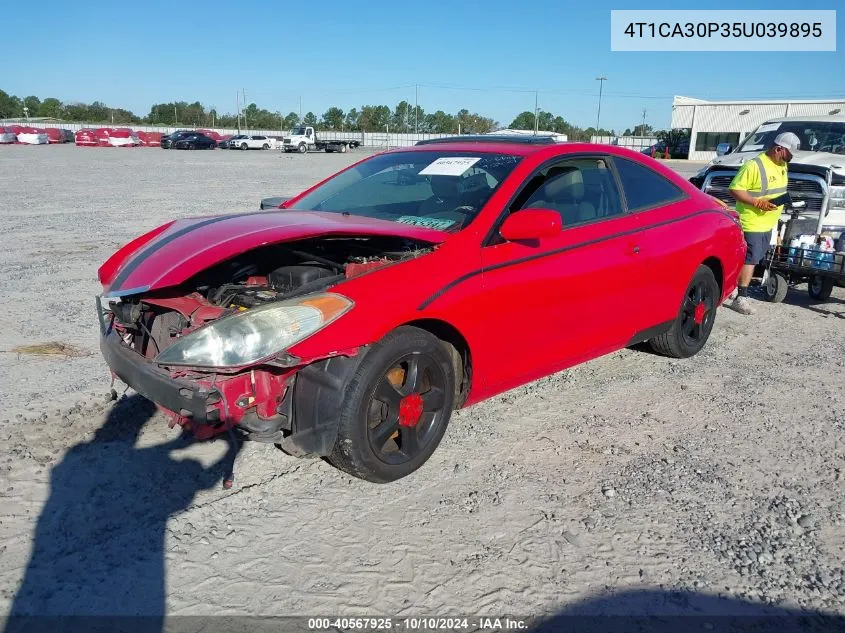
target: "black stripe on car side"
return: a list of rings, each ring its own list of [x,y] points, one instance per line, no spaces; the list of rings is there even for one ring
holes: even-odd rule
[[[124,282],[138,266],[142,264],[144,260],[171,242],[193,231],[209,225],[229,219],[242,217],[262,213],[266,213],[266,211],[259,211],[254,212],[211,218],[183,228],[169,235],[137,254],[133,256],[132,260],[122,269],[111,285],[110,290],[119,290]]]
[[[695,217],[702,214],[717,213],[733,219],[729,213],[719,209],[709,209],[695,212],[681,217],[663,221],[642,227],[607,235],[601,237],[537,254],[524,257],[501,263],[469,272],[456,279],[437,291],[421,303],[416,310],[421,311],[454,287],[480,274],[559,254],[612,239],[656,228]]]

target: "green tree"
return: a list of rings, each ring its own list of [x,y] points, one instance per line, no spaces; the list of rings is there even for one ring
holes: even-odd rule
[[[308,111],[303,118],[303,124],[310,126],[316,126],[318,121],[316,115],[312,112]]]
[[[361,113],[358,121],[361,130],[372,132],[376,131],[380,132],[385,131],[390,123],[392,113],[389,107],[383,105],[379,106],[365,105],[361,109]]]
[[[40,104],[37,114],[40,117],[45,117],[62,118],[62,113],[63,105],[57,98],[50,97],[43,100]]]
[[[284,125],[285,129],[289,130],[299,124],[299,115],[295,112],[290,112],[284,119]]]
[[[651,125],[645,124],[646,125],[641,124],[634,126],[633,133],[634,136],[654,136],[654,131]]]
[[[0,89],[0,117],[5,118],[18,118],[23,115],[22,108],[23,104],[17,96],[10,95]]]
[[[426,132],[438,134],[457,133],[457,124],[454,117],[441,110],[438,110],[432,114],[426,115],[425,119],[426,123]]]
[[[360,130],[359,123],[360,114],[357,109],[353,107],[346,115],[345,120],[345,129],[352,131],[356,131]]]
[[[512,129],[525,130],[533,130],[535,127],[535,116],[533,112],[525,111],[516,116],[515,118],[508,127]]]
[[[345,116],[343,110],[338,107],[330,107],[322,116],[322,126],[324,129],[335,130],[340,130],[344,128]]]

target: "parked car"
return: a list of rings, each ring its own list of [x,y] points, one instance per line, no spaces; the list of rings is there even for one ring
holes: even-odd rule
[[[229,143],[232,137],[230,136],[223,136],[217,143],[218,148],[223,149],[228,149],[229,147]]]
[[[690,147],[689,140],[685,139],[676,145],[669,148],[669,158],[676,159],[685,159],[689,158]],[[641,150],[641,153],[657,158],[666,158],[667,147],[665,142],[661,141]]]
[[[169,134],[162,137],[160,143],[160,147],[163,149],[170,149],[174,142],[195,133],[194,131],[188,130],[181,130]]]
[[[234,136],[230,139],[229,148],[234,149],[246,150],[249,149],[259,149],[268,150],[271,146],[271,141],[268,136],[260,135],[246,135],[242,134]]]
[[[76,146],[95,147],[99,144],[95,130],[91,129],[81,129],[74,134]]]
[[[269,210],[174,220],[143,234],[114,253],[98,270],[103,295],[97,296],[101,351],[113,374],[161,407],[176,422],[203,438],[230,431],[275,444],[295,456],[322,456],[351,475],[375,482],[389,482],[411,474],[429,458],[443,437],[452,411],[576,364],[646,341],[659,353],[676,358],[690,357],[704,348],[714,325],[718,306],[735,289],[746,250],[737,214],[660,163],[633,150],[603,145],[514,137],[469,136],[423,143],[367,157]],[[400,179],[409,168],[419,177]]]
[[[216,141],[201,133],[194,133],[177,139],[172,142],[172,147],[175,149],[186,149],[190,150],[205,149],[215,149],[217,145]]]

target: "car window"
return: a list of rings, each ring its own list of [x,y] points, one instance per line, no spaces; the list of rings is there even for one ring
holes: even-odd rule
[[[615,157],[614,162],[618,171],[629,211],[635,211],[662,206],[682,199],[684,195],[683,191],[663,176],[645,166],[640,165],[631,160]]]
[[[619,192],[612,172],[606,159],[602,157],[567,159],[552,164],[533,177],[527,184],[523,194],[515,200],[516,206],[512,206],[511,210],[536,208],[551,209],[560,212],[564,227],[610,218],[623,213]]]
[[[761,125],[741,143],[736,152],[765,150],[769,148],[778,134],[789,132],[796,134],[800,141],[800,150],[845,154],[845,122],[786,121],[786,122],[765,123]]]
[[[376,156],[336,175],[290,206],[295,209],[347,213],[446,230],[459,230],[472,220],[504,179],[519,162],[521,157],[496,153],[432,150],[399,152]]]

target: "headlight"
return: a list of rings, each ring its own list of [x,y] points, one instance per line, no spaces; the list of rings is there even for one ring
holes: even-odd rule
[[[320,293],[264,305],[215,321],[185,336],[156,356],[155,362],[165,365],[185,365],[203,367],[236,367],[254,363],[268,358],[283,351],[313,334],[348,311],[354,305],[350,299],[334,293]]]
[[[845,186],[833,186],[830,188],[829,209],[845,209]]]

